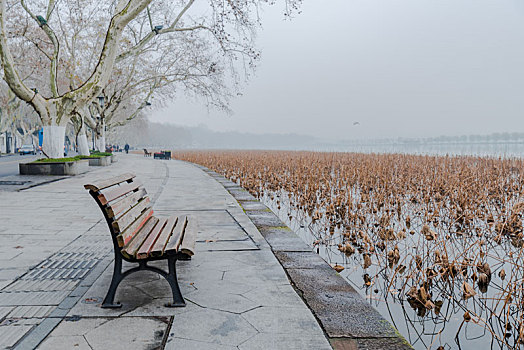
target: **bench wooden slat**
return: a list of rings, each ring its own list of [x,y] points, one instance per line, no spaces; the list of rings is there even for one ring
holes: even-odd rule
[[[145,197],[139,201],[136,205],[124,214],[117,220],[113,221],[112,225],[115,233],[119,233],[122,232],[130,225],[140,216],[142,212],[150,207],[150,201],[149,197]]]
[[[137,176],[131,173],[125,173],[109,179],[107,179],[96,181],[92,183],[84,185],[84,188],[89,190],[98,191],[112,186],[122,182],[131,180]]]
[[[198,228],[197,222],[194,217],[189,217],[187,223],[181,242],[180,246],[178,247],[178,251],[187,255],[192,256],[194,255],[196,238],[197,238]]]
[[[168,251],[177,250],[181,240],[182,239],[184,230],[187,224],[187,216],[182,216],[184,217],[179,217],[178,222],[175,228],[174,229],[172,234],[164,249],[164,252]]]
[[[121,234],[117,235],[117,240],[120,247],[122,247],[130,241],[131,239],[141,228],[153,214],[153,210],[150,208],[142,213],[139,218],[128,227]]]
[[[177,224],[178,220],[178,217],[173,215],[168,220],[164,228],[160,234],[159,237],[154,245],[151,250],[151,256],[159,256],[163,255],[164,250],[167,243],[172,233],[174,228]]]
[[[98,198],[101,204],[105,205],[109,202],[121,197],[126,194],[133,191],[137,190],[142,184],[139,180],[137,180],[130,183],[125,184],[109,190],[103,194],[99,194]]]
[[[155,227],[150,233],[138,251],[136,255],[137,259],[143,259],[148,257],[155,243],[159,237],[161,231],[164,227],[167,221],[167,218],[161,218]]]
[[[109,218],[114,218],[123,213],[132,207],[136,205],[141,198],[147,195],[145,188],[141,188],[136,192],[131,195],[120,199],[116,202],[111,204],[111,205],[106,207],[106,211]]]
[[[136,233],[126,246],[122,249],[122,253],[129,258],[135,257],[136,254],[145,240],[148,236],[150,232],[154,229],[155,225],[158,223],[159,219],[155,217],[151,217],[143,227],[142,227],[138,233]]]

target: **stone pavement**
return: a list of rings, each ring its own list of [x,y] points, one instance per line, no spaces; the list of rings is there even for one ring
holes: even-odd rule
[[[332,349],[316,319],[291,285],[285,272],[262,235],[229,192],[201,169],[183,162],[155,160],[134,155],[120,155],[118,163],[77,176],[19,191],[0,191],[0,348],[33,349],[296,349]],[[99,209],[82,185],[97,178],[108,177],[129,171],[134,172],[144,184],[154,202],[153,206],[157,216],[188,213],[198,218],[199,230],[195,255],[192,260],[177,262],[179,284],[188,305],[184,308],[165,308],[163,304],[171,298],[168,284],[157,275],[145,271],[133,274],[120,284],[116,298],[125,305],[120,309],[101,309],[99,305],[107,290],[112,272],[112,245],[107,226]],[[165,262],[157,262],[157,266],[164,267]]]

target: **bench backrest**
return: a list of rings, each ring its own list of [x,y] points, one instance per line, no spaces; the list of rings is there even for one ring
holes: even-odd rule
[[[141,182],[135,179],[135,174],[127,173],[111,178],[93,182],[84,186],[91,194],[103,212],[111,231],[111,232],[119,247],[126,245],[140,230],[146,224],[153,214],[149,197]]]

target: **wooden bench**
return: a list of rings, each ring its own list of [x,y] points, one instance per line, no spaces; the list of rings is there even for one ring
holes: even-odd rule
[[[171,159],[171,151],[161,151],[159,152],[155,152],[153,156],[155,160],[156,159],[160,159],[169,160]]]
[[[115,293],[120,282],[131,273],[142,270],[147,270],[155,272],[165,278],[171,287],[174,302],[165,306],[181,307],[186,305],[178,285],[175,266],[177,260],[188,260],[193,255],[197,231],[195,218],[185,216],[171,216],[167,218],[158,218],[153,215],[150,200],[140,181],[136,180],[134,174],[127,173],[109,179],[101,180],[84,185],[101,209],[106,220],[113,240],[115,259],[113,277],[107,294],[102,304],[102,308],[114,308],[121,307],[120,303],[114,303]],[[168,272],[158,268],[147,265],[148,261],[167,260],[168,264]],[[122,260],[139,265],[122,273]]]
[[[150,157],[151,156],[151,152],[148,152],[148,150],[144,148],[143,150],[144,152],[144,157],[148,157],[148,156]]]

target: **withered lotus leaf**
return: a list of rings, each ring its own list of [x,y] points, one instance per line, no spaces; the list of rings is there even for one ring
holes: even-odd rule
[[[421,322],[436,322],[461,319],[462,309],[465,323],[477,317],[500,348],[514,349],[524,338],[524,289],[521,284],[524,273],[524,233],[522,219],[524,215],[524,158],[460,156],[271,151],[175,151],[176,158],[202,165],[240,185],[275,212],[290,227],[306,231],[318,252],[329,251],[324,257],[332,262],[344,260],[342,275],[351,279],[351,273],[358,271],[357,282],[363,274],[365,284],[384,294],[384,299],[390,295],[401,302],[405,300],[416,310]],[[496,283],[491,283],[492,269],[499,272]],[[442,299],[450,302],[450,307],[443,307]]]

